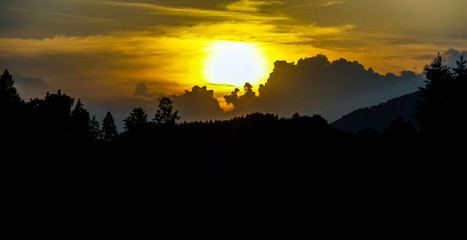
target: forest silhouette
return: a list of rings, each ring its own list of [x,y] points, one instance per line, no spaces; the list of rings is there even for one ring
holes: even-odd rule
[[[221,179],[233,182],[247,179],[283,181],[295,181],[302,184],[304,179],[320,176],[330,182],[346,179],[372,185],[376,179],[386,182],[399,182],[430,175],[434,169],[440,173],[453,170],[460,160],[455,156],[461,152],[466,134],[465,98],[464,93],[467,81],[466,62],[462,56],[453,69],[443,65],[440,54],[425,68],[426,86],[420,89],[414,116],[420,127],[416,128],[413,123],[399,118],[394,121],[382,132],[368,128],[355,133],[343,131],[330,126],[326,119],[318,115],[302,116],[296,113],[289,118],[283,118],[271,113],[253,113],[228,120],[176,123],[181,118],[169,97],[162,97],[153,106],[159,108],[154,116],[150,116],[140,107],[135,107],[124,121],[126,131],[118,133],[112,113],[108,111],[101,123],[95,116],[91,116],[81,101],[61,92],[49,93],[42,99],[36,98],[26,102],[20,97],[14,85],[14,78],[6,69],[0,77],[0,123],[2,154],[2,161],[11,174],[19,174],[30,179],[69,179],[85,175],[87,179],[102,178],[137,179],[144,181],[165,176],[176,182],[191,182],[195,179]]]

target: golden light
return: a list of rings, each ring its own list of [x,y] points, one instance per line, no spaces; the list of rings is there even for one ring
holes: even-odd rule
[[[254,85],[263,82],[268,76],[270,71],[269,64],[264,52],[258,45],[260,44],[234,41],[212,41],[207,46],[205,50],[207,54],[204,61],[203,74],[208,82],[218,84],[227,84],[237,86],[243,86],[246,81]]]

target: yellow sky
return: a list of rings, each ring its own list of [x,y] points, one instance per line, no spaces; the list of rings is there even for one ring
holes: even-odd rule
[[[235,86],[209,83],[203,71],[205,62],[211,53],[205,49],[214,41],[234,41],[253,44],[260,50],[266,64],[265,68],[271,71],[275,60],[296,61],[301,58],[322,54],[327,55],[331,60],[342,58],[354,60],[382,74],[390,72],[397,74],[404,70],[410,70],[420,73],[424,65],[430,62],[434,55],[450,48],[467,49],[466,16],[467,0],[449,0],[443,1],[421,0],[406,1],[398,0],[375,1],[363,0],[331,1],[308,1],[302,0],[262,1],[234,0],[182,1],[153,0],[129,1],[52,0],[36,1],[11,1],[7,0],[1,8],[0,66],[20,75],[40,78],[53,88],[61,88],[75,96],[104,97],[131,95],[138,83],[144,82],[151,92],[181,93],[195,85],[208,86],[220,98],[231,91]]]

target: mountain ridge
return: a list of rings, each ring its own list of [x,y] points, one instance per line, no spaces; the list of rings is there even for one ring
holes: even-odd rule
[[[416,113],[416,102],[420,93],[419,91],[394,98],[382,103],[368,107],[360,108],[345,115],[330,124],[331,127],[345,131],[355,133],[368,128],[373,129],[379,132],[383,132],[389,125],[393,121],[400,117],[404,120],[412,122],[417,129],[419,128],[417,121],[411,116]]]

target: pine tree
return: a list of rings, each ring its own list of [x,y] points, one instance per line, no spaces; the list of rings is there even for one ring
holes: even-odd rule
[[[0,78],[0,108],[2,109],[5,107],[20,103],[21,99],[15,87],[14,86],[14,81],[12,77],[12,76],[6,68]]]
[[[118,134],[114,119],[111,113],[109,112],[108,111],[104,119],[103,120],[102,127],[103,135],[104,140],[109,141],[114,139]]]
[[[102,130],[101,130],[99,121],[97,120],[95,115],[94,115],[91,120],[89,124],[90,132],[91,130],[91,135],[94,141],[102,139],[103,135]]]
[[[416,107],[419,111],[413,117],[419,122],[421,129],[421,134],[427,136],[438,136],[445,135],[448,131],[449,122],[448,112],[449,106],[451,103],[451,87],[453,78],[449,68],[442,63],[442,57],[438,54],[438,55],[431,64],[431,65],[425,68],[425,72],[427,80],[425,88],[420,88],[420,93],[419,97],[420,99],[417,103]]]
[[[449,111],[452,122],[451,127],[457,127],[456,134],[465,136],[467,133],[467,128],[466,124],[467,120],[467,114],[465,114],[465,110],[467,105],[467,100],[465,96],[465,91],[467,88],[467,69],[466,65],[467,63],[462,55],[459,60],[456,62],[457,66],[453,70],[453,82],[451,88],[451,92],[450,97],[452,102],[449,106]]]
[[[156,112],[154,120],[156,124],[160,124],[171,125],[175,124],[176,120],[178,120],[181,118],[178,114],[178,110],[174,112],[173,111],[173,101],[171,101],[169,97],[161,97],[163,98],[159,98],[160,103],[159,104],[159,110]]]
[[[88,111],[84,108],[82,103],[81,102],[79,98],[71,114],[70,121],[70,129],[71,137],[75,140],[84,141],[88,141],[92,140],[92,136],[90,126],[90,115]]]
[[[466,80],[467,76],[467,66],[466,68],[467,61],[465,60],[463,55],[461,55],[459,60],[457,61],[456,62],[457,66],[453,69],[455,76],[456,79],[462,80]]]
[[[23,127],[21,122],[25,120],[23,115],[22,108],[24,105],[14,85],[14,81],[12,76],[6,68],[0,78],[0,141],[8,142],[15,138],[20,138],[20,133],[19,132]]]
[[[136,108],[134,108],[128,117],[124,119],[124,121],[125,127],[124,125],[125,130],[130,131],[143,126],[148,123],[146,111],[140,107]]]

